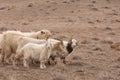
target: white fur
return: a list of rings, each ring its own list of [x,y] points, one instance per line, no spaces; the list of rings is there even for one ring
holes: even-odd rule
[[[2,48],[3,51],[1,52],[4,52],[4,60],[8,63],[9,63],[9,59],[12,53],[16,53],[16,48],[17,50],[18,45],[17,45],[19,37],[29,37],[39,39],[46,39],[51,36],[51,32],[47,30],[40,30],[42,31],[34,32],[23,32],[25,33],[18,31],[9,31],[3,32],[2,45],[3,50]]]
[[[46,43],[41,44],[29,43],[23,46],[15,56],[14,65],[15,65],[16,60],[21,56],[23,56],[23,63],[24,67],[29,67],[29,59],[31,58],[35,60],[40,61],[40,68],[42,69],[46,68],[45,63],[49,58],[51,55],[57,55],[58,52],[60,56],[61,55],[63,54],[60,54],[66,52],[66,50],[65,50],[63,45],[62,42],[52,42],[49,38]]]
[[[56,54],[56,52],[54,51],[51,56],[54,58],[58,57],[62,57],[60,58],[64,57],[65,58],[69,55],[71,54],[69,53],[68,53],[67,49],[67,45],[70,44],[72,45],[70,46],[74,49],[76,45],[77,47],[77,40],[76,39],[72,39],[69,41],[63,41],[64,48],[66,51],[64,53]],[[54,39],[50,39],[50,40],[52,43],[59,42],[61,41]],[[64,62],[66,60],[64,59],[63,59]],[[49,60],[53,62],[55,61]]]

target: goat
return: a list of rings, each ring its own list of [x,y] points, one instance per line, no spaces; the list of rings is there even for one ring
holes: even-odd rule
[[[31,59],[35,60],[40,61],[40,68],[42,69],[46,68],[45,63],[49,58],[51,55],[59,55],[57,54],[62,55],[61,53],[66,53],[67,52],[66,49],[65,49],[62,41],[58,42],[54,42],[54,43],[50,41],[52,40],[48,39],[46,43],[41,44],[29,43],[23,46],[18,52],[15,56],[13,64],[15,67],[16,63],[16,59],[17,61],[22,55],[23,57],[23,63],[24,67],[29,67],[29,60]]]
[[[37,39],[41,39],[42,38],[46,39],[51,36],[51,32],[48,30],[40,30],[42,31],[34,32],[25,32],[23,33],[19,31],[9,31],[3,32],[2,43],[1,41],[2,45],[3,50],[2,48],[3,51],[2,52],[4,59],[7,63],[9,63],[9,59],[11,55],[11,54],[16,53],[17,46],[18,48],[17,42],[20,36],[21,37],[29,37]]]

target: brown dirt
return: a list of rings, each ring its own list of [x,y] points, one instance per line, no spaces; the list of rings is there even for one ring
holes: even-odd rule
[[[120,0],[0,0],[0,32],[7,30],[11,30],[32,31],[37,31],[43,29],[48,29],[52,31],[54,35],[52,36],[61,38],[64,40],[68,40],[71,35],[73,35],[75,39],[79,40],[79,44],[68,58],[71,62],[70,64],[66,65],[47,65],[47,69],[43,70],[42,71],[39,67],[39,63],[38,65],[32,65],[29,69],[25,68],[23,68],[21,64],[17,69],[13,69],[12,65],[4,65],[0,64],[0,80],[120,80],[120,51],[113,48],[111,48],[111,45],[115,43],[119,43],[120,41]]]

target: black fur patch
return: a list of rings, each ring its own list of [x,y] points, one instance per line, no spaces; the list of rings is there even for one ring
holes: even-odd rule
[[[73,50],[73,49],[70,43],[68,43],[67,48],[68,53],[70,54]]]

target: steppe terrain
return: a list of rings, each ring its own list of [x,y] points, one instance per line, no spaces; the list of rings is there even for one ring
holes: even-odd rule
[[[33,65],[31,65],[29,69],[25,68],[21,65],[17,68],[16,69],[11,65],[4,65],[0,64],[0,80],[120,80],[120,44],[116,44],[120,42],[120,0],[0,0],[0,32],[2,33],[3,31],[10,30],[20,30],[24,32],[27,31],[38,31],[42,29],[47,29],[51,31],[52,31],[54,39],[55,38],[59,38],[63,40],[69,40],[72,34],[74,36],[73,37],[79,41],[79,45],[75,48],[71,55],[67,57],[67,61],[68,60],[72,62],[69,64],[65,64],[65,65],[61,63],[56,65],[47,65],[47,67],[44,71],[39,68],[39,64]],[[115,44],[119,48],[114,47],[110,48],[112,47],[110,46]]]

